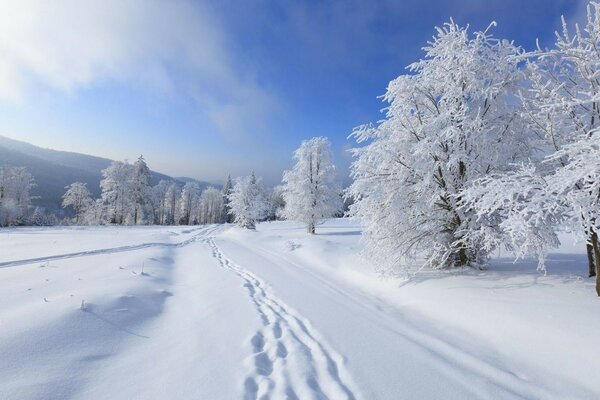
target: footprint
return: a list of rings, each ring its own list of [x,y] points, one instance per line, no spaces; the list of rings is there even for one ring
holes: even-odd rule
[[[244,383],[245,392],[244,399],[247,400],[254,400],[257,398],[258,386],[256,382],[251,378],[247,378]]]
[[[299,400],[299,399],[292,387],[289,387],[289,385],[286,389],[286,395],[288,400]]]
[[[276,322],[273,327],[273,333],[275,338],[277,339],[281,338],[282,332],[281,327],[279,322]]]
[[[261,332],[258,332],[252,337],[251,342],[253,347],[254,353],[259,353],[263,351],[265,342],[264,341],[264,337]]]
[[[287,357],[288,353],[287,349],[283,343],[279,342],[277,344],[277,348],[276,353],[277,357],[281,358],[285,358]]]
[[[266,353],[259,353],[255,358],[255,365],[257,373],[264,376],[269,376],[273,371],[273,365],[271,361]]]

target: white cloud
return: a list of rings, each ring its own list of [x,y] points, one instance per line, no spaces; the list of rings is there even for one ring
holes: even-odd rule
[[[239,134],[242,127],[260,129],[261,120],[277,102],[244,69],[237,67],[232,53],[228,48],[228,39],[217,22],[216,16],[202,4],[183,1],[139,0],[58,0],[54,1],[34,0],[0,0],[0,97],[11,100],[23,100],[41,85],[68,93],[75,93],[79,88],[99,85],[108,80],[130,83],[172,93],[182,93],[195,99],[215,126],[227,134]]]

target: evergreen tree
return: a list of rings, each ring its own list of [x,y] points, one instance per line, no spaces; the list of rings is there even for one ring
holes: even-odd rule
[[[256,223],[264,215],[266,208],[266,202],[264,198],[264,189],[262,184],[262,180],[258,178],[252,172],[252,175],[244,177],[237,178],[231,194],[228,197],[235,223],[244,228],[251,229],[255,229]]]
[[[227,178],[222,190],[223,205],[221,223],[230,223],[234,222],[234,217],[231,211],[229,197],[231,194],[233,189],[233,185],[230,174],[228,174]]]

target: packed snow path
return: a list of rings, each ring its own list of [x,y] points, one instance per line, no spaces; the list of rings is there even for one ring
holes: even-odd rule
[[[303,226],[285,222],[259,224],[256,233],[234,227],[88,227],[23,228],[0,230],[0,399],[8,399],[326,399],[562,399],[600,399],[600,385],[597,381],[600,313],[591,280],[586,279],[585,254],[570,250],[548,256],[550,272],[546,277],[535,272],[535,262],[514,264],[512,259],[498,258],[489,271],[426,272],[407,283],[379,280],[360,256],[360,227],[351,220],[337,220],[318,227],[316,235],[307,235]]]
[[[210,237],[207,241],[212,250],[212,254],[219,262],[220,266],[235,273],[245,281],[245,286],[260,316],[263,326],[252,338],[251,342],[254,355],[251,370],[244,383],[246,399],[268,398],[281,399],[299,399],[298,393],[302,394],[302,398],[312,397],[317,398],[346,399],[354,400],[355,396],[341,377],[348,379],[349,374],[339,366],[344,364],[342,358],[318,339],[318,334],[309,328],[309,323],[293,312],[274,295],[264,282],[248,271],[235,264],[225,257],[215,243],[214,239]]]

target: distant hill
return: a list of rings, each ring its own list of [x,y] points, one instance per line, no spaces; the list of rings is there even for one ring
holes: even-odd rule
[[[66,186],[76,181],[85,182],[95,197],[100,195],[99,183],[102,178],[101,171],[109,166],[112,160],[94,156],[72,152],[60,151],[43,148],[24,142],[0,136],[0,166],[5,165],[26,167],[35,178],[36,186],[31,193],[38,197],[33,201],[34,205],[44,207],[49,210],[57,210],[61,209],[62,196]],[[151,184],[154,185],[161,180],[174,181],[180,184],[195,180],[191,178],[175,178],[151,170]],[[201,181],[197,181],[202,188],[215,185]],[[147,160],[150,165],[152,160]]]

